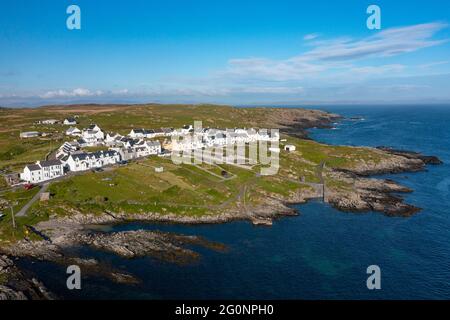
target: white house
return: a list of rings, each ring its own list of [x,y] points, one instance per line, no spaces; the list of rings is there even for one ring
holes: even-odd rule
[[[48,119],[40,121],[41,124],[53,125],[59,123],[59,120],[53,119]]]
[[[64,125],[75,125],[77,124],[77,120],[76,122],[75,118],[69,117],[71,118],[66,118],[63,122]]]
[[[203,142],[205,147],[219,146],[223,146],[227,144],[227,140],[226,135],[224,132],[214,129],[207,129],[203,134]]]
[[[179,138],[173,140],[171,146],[173,151],[189,151],[197,149],[200,149],[206,146],[206,145],[203,141],[201,136],[196,136],[187,135],[183,136],[179,136]]]
[[[111,150],[107,151],[100,151],[92,153],[87,153],[71,154],[68,159],[66,163],[70,170],[75,172],[79,171],[83,171],[96,168],[100,168],[107,165],[111,165],[120,162],[120,154],[116,151]]]
[[[153,155],[160,154],[161,152],[161,143],[158,141],[147,141],[146,144],[146,148],[148,149],[149,155]]]
[[[70,127],[67,131],[66,129],[66,135],[71,136],[81,136],[82,134],[81,130],[77,129],[79,128],[74,127]]]
[[[180,130],[181,133],[183,134],[187,134],[193,130],[193,126],[191,125],[184,125]]]
[[[260,130],[258,133],[258,140],[267,141],[279,141],[279,133],[275,131],[264,130]]]
[[[174,129],[172,128],[161,128],[162,132],[163,130],[164,136],[169,137],[173,135]]]
[[[289,145],[285,145],[284,148],[285,151],[292,152],[296,150],[296,146],[295,145],[291,145],[287,144]]]
[[[157,135],[158,134],[154,131],[156,130],[148,129],[132,129],[129,135],[129,137],[134,138],[155,138]]]
[[[39,137],[40,135],[40,133],[36,131],[31,131],[29,132],[21,132],[20,134],[20,138],[30,138]]]
[[[97,125],[96,124],[92,124],[88,126],[89,127],[84,130],[87,130],[98,131],[102,132],[101,128]]]
[[[63,164],[60,160],[51,160],[49,161],[43,161],[39,162],[39,160],[36,164],[28,165],[26,166],[20,176],[22,180],[26,181],[30,183],[38,183],[60,177],[64,175],[64,171]]]
[[[88,128],[83,130],[81,136],[88,146],[94,146],[103,143],[103,141],[105,137],[104,132],[96,125],[90,125]]]
[[[66,142],[59,148],[57,152],[56,157],[59,158],[66,156],[78,151],[80,148],[81,147],[79,142],[77,141],[69,141],[71,142]]]
[[[123,136],[117,133],[108,133],[106,136],[105,142],[109,145],[115,145],[123,138],[124,138]]]

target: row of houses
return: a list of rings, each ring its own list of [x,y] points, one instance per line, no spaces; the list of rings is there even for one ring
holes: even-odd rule
[[[245,144],[258,141],[279,141],[279,134],[268,131],[258,131],[254,129],[238,129],[240,128],[222,130],[210,128],[205,128],[191,134],[192,135],[177,139],[172,144],[172,149],[175,151],[188,151],[190,150],[208,147],[218,147],[237,144]]]
[[[76,125],[77,123],[76,119],[74,117],[70,117],[68,118],[67,118],[62,121],[55,119],[50,119],[40,120],[35,122],[36,124],[53,125],[61,123],[65,125]]]
[[[26,166],[20,176],[21,179],[30,183],[37,183],[48,180],[54,179],[60,177],[64,175],[64,167],[63,163],[59,160],[51,160],[49,161],[39,161],[34,164]]]
[[[66,160],[61,160],[59,159],[47,161],[39,161],[34,164],[28,165],[26,166],[20,176],[21,179],[29,183],[38,183],[58,178],[64,176],[67,171],[77,172],[100,168],[108,165],[112,165],[121,162],[121,156],[117,151],[109,150],[107,151],[101,151],[90,153],[81,152],[81,153],[70,154]]]
[[[185,126],[178,130],[169,129],[160,131],[140,129],[133,129],[128,136],[109,133],[106,136],[99,126],[94,124],[78,132],[68,129],[80,139],[64,143],[57,152],[57,160],[37,162],[36,164],[26,166],[21,175],[21,179],[31,183],[37,183],[61,177],[68,171],[78,172],[115,164],[121,162],[163,153],[161,143],[156,140],[146,140],[150,138],[169,135],[176,136],[183,136],[172,140],[170,148],[175,151],[190,150],[201,148],[260,141],[272,141],[279,140],[279,134],[266,131],[257,131],[253,129],[231,129],[223,130],[207,128],[194,132],[193,126]],[[106,145],[110,150],[89,153],[81,151],[84,146]]]
[[[46,134],[45,133],[41,133],[37,131],[28,131],[26,132],[20,132],[19,136],[23,139],[40,137],[41,136],[45,136]],[[51,125],[57,124],[61,122],[60,121],[55,119],[46,119],[44,120],[40,120],[35,122],[36,124]],[[79,132],[80,137],[82,132],[75,128],[69,128],[66,132],[67,135],[71,135],[75,136],[79,133],[76,130],[80,131]],[[75,119],[73,118],[65,118],[63,122],[64,125],[76,125],[77,123]],[[76,131],[69,131],[71,130],[75,130]]]
[[[193,126],[191,125],[185,125],[181,128],[177,129],[171,128],[149,129],[132,129],[128,135],[129,137],[134,138],[145,138],[150,139],[160,137],[170,137],[176,135],[184,135],[188,134],[193,131]]]
[[[88,127],[82,130],[75,127],[71,127],[66,131],[66,135],[74,137],[79,137],[79,143],[83,146],[95,146],[103,144],[105,138],[105,134],[99,126],[95,124],[93,124]]]

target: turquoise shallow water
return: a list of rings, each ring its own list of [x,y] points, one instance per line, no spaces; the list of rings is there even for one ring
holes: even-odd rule
[[[450,108],[427,107],[394,107],[372,108],[341,107],[327,109],[345,116],[361,116],[365,120],[355,121],[344,120],[333,130],[312,130],[312,136],[317,140],[333,144],[362,145],[374,146],[383,145],[418,151],[439,156],[446,163],[441,166],[430,166],[427,172],[393,175],[389,177],[415,190],[412,194],[405,195],[406,201],[424,209],[412,218],[389,218],[377,213],[356,214],[342,213],[322,203],[314,201],[297,207],[301,215],[276,221],[271,228],[253,226],[245,221],[219,225],[193,226],[146,224],[129,224],[112,227],[108,230],[152,229],[197,235],[226,244],[229,249],[227,253],[195,248],[203,256],[195,264],[180,266],[147,258],[128,260],[84,248],[79,249],[82,255],[93,257],[130,272],[142,279],[143,283],[137,286],[117,285],[98,277],[83,277],[83,290],[74,292],[65,289],[65,269],[49,263],[33,263],[22,261],[23,265],[33,272],[61,297],[72,298],[216,299],[446,299],[450,299],[450,127]],[[370,291],[366,288],[366,267],[373,264],[379,265],[382,273],[382,290]]]

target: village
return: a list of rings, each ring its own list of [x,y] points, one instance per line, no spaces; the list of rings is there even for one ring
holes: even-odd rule
[[[106,133],[99,125],[93,124],[81,130],[76,127],[77,121],[75,117],[70,117],[61,122],[55,119],[42,120],[38,123],[50,125],[61,123],[69,127],[65,132],[66,137],[73,139],[67,139],[52,156],[45,160],[26,165],[22,173],[10,175],[11,179],[10,184],[37,184],[60,178],[68,174],[90,170],[101,171],[103,167],[115,165],[125,165],[130,161],[152,156],[170,157],[173,152],[186,152],[201,149],[222,147],[261,141],[280,141],[279,133],[274,134],[265,130],[245,129],[238,128],[230,129],[203,128],[198,130],[189,124],[177,129],[171,128],[149,129],[133,129],[126,136],[110,132]],[[26,139],[38,137],[42,133],[34,132],[20,132],[20,139]],[[294,146],[286,145],[285,151],[293,151]]]

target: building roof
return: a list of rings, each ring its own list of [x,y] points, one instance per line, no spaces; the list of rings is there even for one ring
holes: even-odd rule
[[[147,145],[150,146],[160,146],[160,142],[158,141],[147,141]]]
[[[59,160],[50,160],[46,161],[43,161],[39,162],[40,166],[43,167],[48,167],[53,166],[62,165],[62,162]]]
[[[73,154],[71,155],[73,159],[84,160],[88,158],[91,158],[98,159],[102,157],[110,157],[118,155],[117,151],[107,150],[109,151],[99,151],[91,153],[85,153]]]
[[[31,165],[27,165],[26,168],[27,168],[31,171],[37,171],[41,170],[41,167],[37,164],[33,164]]]

